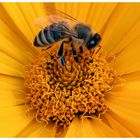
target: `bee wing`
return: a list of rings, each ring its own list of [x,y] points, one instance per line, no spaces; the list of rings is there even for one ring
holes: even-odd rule
[[[46,12],[47,12],[47,16],[37,18],[35,21],[35,23],[38,27],[43,28],[44,28],[52,24],[52,23],[61,22],[59,21],[64,21],[68,23],[71,28],[76,24],[80,22],[79,21],[73,17],[66,13],[54,8],[50,7],[49,7],[44,4],[46,6],[44,7]]]
[[[73,21],[69,19],[61,17],[57,15],[51,15],[47,16],[41,17],[36,18],[34,22],[38,27],[43,28],[44,28],[54,23],[62,22],[63,21],[68,23],[66,24],[70,25],[68,26],[72,28],[76,23],[80,23],[77,21]]]
[[[44,5],[45,11],[46,11],[48,15],[56,15],[64,19],[66,19],[70,20],[74,22],[79,22],[77,19],[66,13],[62,11],[55,8],[50,7],[45,4]]]
[[[51,24],[51,22],[50,17],[46,16],[42,17],[40,17],[36,18],[34,22],[37,26],[41,28],[45,28]]]

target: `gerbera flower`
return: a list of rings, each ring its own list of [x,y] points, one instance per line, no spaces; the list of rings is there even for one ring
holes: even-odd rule
[[[0,8],[0,18],[1,32],[0,37],[1,43],[0,52],[1,56],[0,71],[0,88],[1,92],[0,97],[0,136],[3,137],[139,137],[140,123],[140,103],[139,99],[140,85],[140,51],[139,47],[140,41],[140,3],[1,3]],[[95,30],[102,35],[101,51],[97,45],[96,49],[90,51],[86,50],[82,53],[79,53],[79,64],[75,62],[69,50],[66,50],[67,54],[65,58],[67,61],[66,69],[60,66],[56,55],[60,42],[57,43],[49,50],[44,49],[41,51],[33,46],[33,40],[40,29],[34,24],[34,20],[38,17],[42,16],[46,16],[48,12],[46,7],[56,8],[72,16],[80,21],[90,25],[93,30]]]

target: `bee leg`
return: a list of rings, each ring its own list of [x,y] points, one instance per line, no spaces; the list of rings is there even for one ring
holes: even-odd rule
[[[63,41],[60,46],[58,53],[59,61],[62,66],[66,66],[66,64],[65,60],[63,56],[64,50],[64,46],[65,42],[67,45],[70,41],[71,43],[72,38],[70,37],[68,41]]]
[[[73,42],[71,44],[71,48],[74,59],[78,64],[79,59],[78,61],[78,58],[77,53],[75,48]]]
[[[65,60],[63,56],[64,42],[65,44],[64,40],[61,45],[60,46],[60,47],[58,51],[59,63],[60,61],[61,66],[65,66],[66,64]]]
[[[97,54],[100,50],[102,46],[99,46],[99,48],[96,52],[95,54]]]
[[[61,57],[59,57],[59,61],[61,65],[62,66],[66,66],[66,62],[63,56]]]
[[[80,53],[83,53],[83,47],[81,46],[79,47]]]

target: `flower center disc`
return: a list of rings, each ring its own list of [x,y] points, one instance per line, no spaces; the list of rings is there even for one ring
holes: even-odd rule
[[[39,121],[47,123],[54,123],[60,126],[69,126],[69,125],[75,117],[98,117],[106,112],[108,108],[105,103],[105,93],[111,89],[115,76],[114,72],[109,63],[103,58],[96,54],[96,50],[98,50],[97,47],[94,51],[90,52],[88,50],[78,56],[79,60],[79,64],[75,62],[72,55],[70,51],[67,51],[67,54],[65,56],[66,63],[66,67],[62,67],[59,63],[56,51],[52,52],[49,52],[45,49],[41,51],[40,55],[36,59],[31,65],[27,66],[25,79],[26,99],[26,104],[32,108],[36,113],[35,117]]]

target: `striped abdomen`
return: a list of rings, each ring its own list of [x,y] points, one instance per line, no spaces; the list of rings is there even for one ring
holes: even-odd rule
[[[55,23],[49,26],[49,27],[42,30],[41,30],[35,38],[34,42],[34,46],[39,46],[37,47],[41,46],[39,47],[50,45],[58,41],[67,37],[68,36],[64,33],[64,29],[61,28],[61,25]]]

